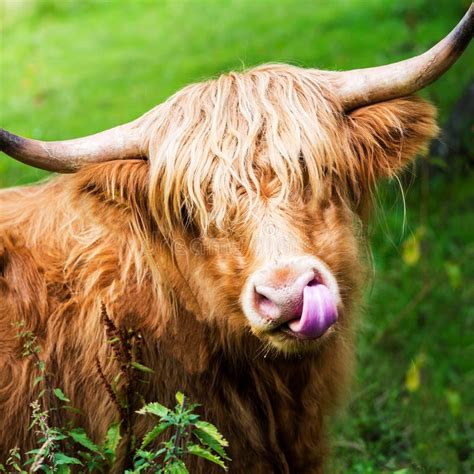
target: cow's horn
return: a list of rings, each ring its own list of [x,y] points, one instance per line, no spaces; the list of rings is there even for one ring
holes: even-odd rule
[[[71,140],[47,142],[25,138],[12,134],[0,128],[0,151],[1,151],[22,162],[37,168],[62,173],[72,173],[88,164],[114,160],[137,158],[143,158],[141,137],[138,120],[86,137]]]
[[[338,85],[345,110],[349,111],[358,107],[404,96],[416,92],[434,81],[444,73],[457,59],[468,45],[473,36],[474,22],[474,7],[472,3],[469,9],[458,25],[447,36],[428,51],[420,55],[406,60],[383,66],[339,72],[334,76]]]

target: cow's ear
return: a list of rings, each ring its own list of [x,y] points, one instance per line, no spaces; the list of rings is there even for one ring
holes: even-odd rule
[[[89,211],[91,218],[97,217],[100,221],[110,226],[122,226],[128,222],[132,217],[143,225],[151,223],[148,201],[148,162],[141,160],[117,160],[89,166],[84,168],[72,176],[73,186],[72,198],[79,202],[80,208],[83,212]]]
[[[436,109],[432,105],[417,97],[411,96],[405,98],[393,100],[367,106],[353,111],[347,117],[349,129],[349,135],[350,145],[359,170],[359,178],[364,178],[365,184],[371,187],[378,178],[389,178],[401,172],[417,154],[425,151],[429,140],[436,136],[438,129],[436,122]]]
[[[136,205],[140,207],[144,205],[144,201],[147,195],[148,175],[148,162],[141,160],[116,160],[92,165],[84,168],[75,174],[74,179],[76,183],[76,187],[81,193],[85,193],[100,200],[125,206]]]

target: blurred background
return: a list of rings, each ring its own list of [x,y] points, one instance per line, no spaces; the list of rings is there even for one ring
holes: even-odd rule
[[[47,140],[71,138],[91,134],[135,118],[183,86],[232,69],[238,70],[265,62],[288,62],[296,65],[339,70],[393,62],[423,52],[449,32],[469,7],[470,0],[233,0],[186,0],[162,1],[140,0],[0,0],[0,126],[21,135]],[[473,45],[447,74],[421,94],[439,106],[443,137],[401,182],[406,195],[406,216],[399,183],[383,183],[378,194],[380,211],[371,226],[375,277],[368,287],[358,342],[358,368],[346,411],[332,424],[334,454],[330,472],[341,473],[470,473],[474,472],[474,212],[473,145],[474,89],[473,74],[474,50]],[[0,156],[0,188],[43,180],[47,174]]]

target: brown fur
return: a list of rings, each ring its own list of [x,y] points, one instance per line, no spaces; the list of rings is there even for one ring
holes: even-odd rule
[[[142,330],[144,341],[143,363],[156,371],[149,384],[139,388],[147,400],[172,405],[174,393],[180,390],[202,405],[203,417],[216,424],[230,442],[231,472],[322,472],[327,452],[324,424],[346,390],[353,363],[353,326],[363,274],[363,217],[376,179],[397,174],[436,131],[433,108],[418,98],[406,98],[365,107],[345,116],[325,75],[278,64],[226,76],[187,88],[145,116],[143,124],[151,161],[112,162],[88,167],[75,175],[56,177],[40,185],[6,190],[0,194],[0,348],[0,460],[14,445],[29,450],[36,440],[28,429],[31,402],[38,394],[31,381],[38,375],[32,359],[21,356],[22,348],[13,324],[21,320],[38,338],[53,386],[59,386],[85,415],[75,419],[98,441],[118,414],[94,368],[97,356],[109,380],[117,373],[100,319],[100,305],[102,301],[116,325]],[[313,255],[322,259],[334,274],[341,290],[342,310],[334,331],[308,347],[291,346],[253,334],[238,302],[246,278],[268,260],[288,253]],[[147,424],[137,415],[133,428],[138,437],[144,434]],[[211,472],[211,465],[195,461],[192,472]],[[71,416],[61,411],[56,415],[60,424]],[[51,396],[50,408],[58,404]]]

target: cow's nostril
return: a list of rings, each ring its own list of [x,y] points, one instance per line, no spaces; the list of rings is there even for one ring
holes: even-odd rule
[[[255,289],[255,303],[258,310],[260,314],[267,318],[273,319],[278,317],[279,311],[278,305],[274,303],[271,299],[256,288]]]
[[[259,303],[264,303],[271,302],[271,300],[265,296],[257,292],[257,298]]]

